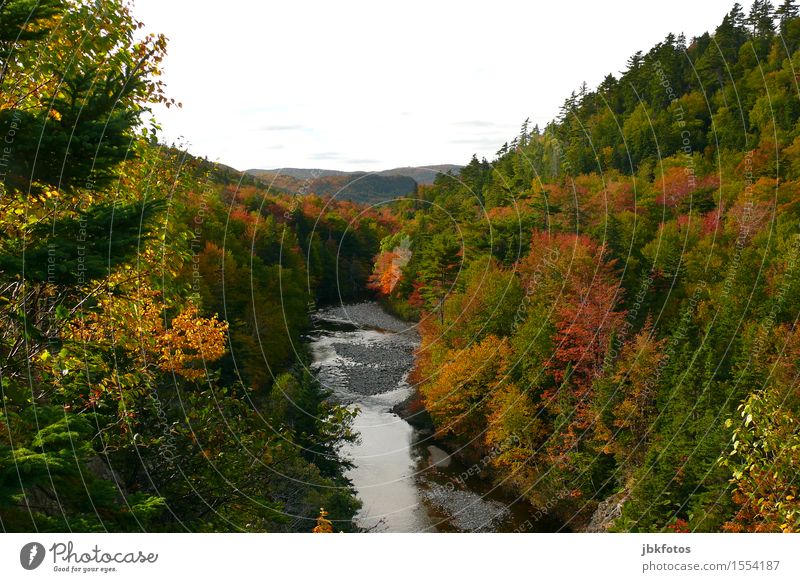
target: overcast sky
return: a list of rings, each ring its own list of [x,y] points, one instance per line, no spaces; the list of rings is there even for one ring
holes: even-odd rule
[[[635,50],[647,50],[670,32],[684,32],[688,38],[714,29],[734,2],[727,0],[614,1],[568,0],[524,3],[501,0],[442,2],[407,0],[401,3],[347,1],[135,0],[134,12],[150,31],[162,32],[170,38],[165,78],[170,96],[183,103],[183,109],[157,111],[168,142],[181,140],[193,153],[240,169],[290,167],[377,170],[400,166],[467,162],[473,153],[491,158],[503,143],[513,138],[526,117],[543,126],[554,117],[566,97],[584,81],[594,88],[609,71],[617,75]]]

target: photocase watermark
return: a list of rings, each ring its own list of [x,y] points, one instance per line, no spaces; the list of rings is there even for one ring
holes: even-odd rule
[[[86,260],[86,245],[88,234],[88,213],[96,194],[96,182],[90,177],[86,179],[85,187],[86,193],[79,197],[78,210],[80,213],[78,221],[78,231],[76,235],[77,249],[77,257],[76,276],[78,285],[83,285],[86,281],[86,273],[87,269]]]
[[[683,158],[685,163],[684,170],[687,181],[687,187],[690,192],[695,190],[697,186],[696,168],[694,158],[694,151],[692,143],[692,134],[686,127],[686,113],[679,101],[679,97],[672,85],[659,59],[654,64],[655,72],[660,85],[664,88],[666,95],[673,107],[674,124],[681,130],[679,151]]]
[[[117,565],[126,564],[154,564],[158,559],[160,554],[141,550],[129,551],[106,551],[96,544],[88,550],[77,549],[72,541],[55,543],[47,550],[40,542],[29,542],[21,548],[19,557],[21,567],[27,570],[35,570],[41,566],[48,555],[52,558],[52,569],[56,572],[89,573],[107,573],[117,571]]]
[[[554,508],[558,502],[571,495],[570,489],[562,488],[554,495],[548,498],[544,505],[538,506],[532,517],[517,526],[511,533],[525,533],[533,530],[536,523],[542,519],[547,517]]]
[[[309,175],[303,180],[299,188],[298,188],[290,206],[284,213],[284,219],[288,221],[292,219],[295,212],[300,205],[300,199],[309,193],[311,185],[322,173],[318,170],[315,169],[310,171]]]
[[[294,218],[294,214],[300,206],[301,202],[301,198],[310,193],[310,189],[312,184],[321,174],[320,170],[313,169],[306,178],[302,181],[300,186],[293,197],[289,206],[284,212],[283,217],[288,223]],[[309,311],[313,311],[317,308],[312,293],[311,298],[307,304],[307,308]],[[311,248],[309,244],[309,253]]]
[[[545,269],[550,269],[555,270],[560,256],[560,251],[556,248],[550,248],[544,255],[535,267],[532,275],[526,286],[523,297],[516,309],[511,327],[512,333],[516,331],[527,316],[527,310],[538,287]]]
[[[800,255],[800,235],[795,235],[792,245],[787,258],[786,269],[783,279],[779,288],[774,302],[766,318],[762,323],[758,331],[757,336],[750,351],[750,361],[757,361],[764,349],[770,332],[775,325],[778,315],[784,304],[788,292],[795,277],[795,273]]]
[[[45,559],[46,553],[44,546],[37,542],[31,542],[24,545],[20,551],[20,565],[26,570],[34,570],[40,566]]]
[[[755,183],[752,165],[753,151],[748,151],[744,156],[745,199],[741,218],[738,219],[739,223],[739,230],[736,241],[734,255],[730,263],[723,285],[722,297],[726,297],[731,293],[734,281],[740,265],[744,248],[749,240],[755,225],[753,194],[754,182]]]
[[[633,304],[627,311],[625,319],[620,329],[614,334],[614,338],[612,343],[604,358],[603,362],[595,373],[595,378],[601,377],[609,366],[613,365],[625,345],[628,338],[635,327],[635,323],[638,319],[641,308],[649,290],[654,282],[655,274],[653,269],[648,269],[646,277],[642,277],[642,279],[639,290],[635,296]]]
[[[196,298],[200,298],[201,283],[200,260],[202,251],[201,247],[203,227],[205,216],[208,210],[208,205],[202,198],[193,220],[191,233],[192,237],[190,241],[191,265],[192,295]]]
[[[158,453],[170,466],[174,465],[177,457],[176,452],[175,438],[170,429],[165,411],[162,403],[155,389],[149,392],[149,397],[155,409],[157,422],[160,430],[164,437],[164,442],[162,442],[158,448]]]
[[[34,570],[41,567],[48,555],[52,558],[52,570],[56,572],[85,573],[108,573],[118,571],[118,565],[149,564],[155,564],[159,557],[158,553],[144,551],[139,549],[132,551],[123,551],[105,550],[96,544],[89,549],[77,548],[73,541],[53,543],[48,550],[40,542],[29,542],[21,548],[19,557],[21,567],[27,570]]]
[[[700,281],[696,287],[681,317],[678,327],[671,337],[667,347],[656,366],[646,380],[643,393],[648,394],[652,393],[656,384],[660,381],[663,371],[670,363],[681,343],[688,338],[687,331],[694,315],[702,293],[708,289],[708,284],[704,281]]]
[[[522,440],[515,434],[510,436],[490,449],[488,453],[482,456],[481,459],[470,466],[457,475],[453,476],[448,476],[448,481],[444,484],[436,484],[435,487],[452,492],[458,487],[466,487],[467,479],[480,475],[483,471],[487,469],[496,458],[509,446],[516,446],[520,444]]]
[[[19,111],[14,110],[10,119],[6,133],[0,146],[0,182],[4,182],[8,175],[9,165],[10,167],[13,151],[13,145],[18,128],[19,129],[22,119]]]

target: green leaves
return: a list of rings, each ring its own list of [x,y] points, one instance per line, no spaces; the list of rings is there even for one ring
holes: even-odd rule
[[[317,198],[298,200],[272,195],[252,185],[243,193],[241,176],[166,147],[141,128],[142,115],[153,103],[171,104],[158,77],[167,42],[163,35],[145,35],[123,0],[7,0],[0,3],[0,135],[4,136],[0,217],[0,379],[4,413],[0,420],[0,511],[3,529],[21,531],[249,530],[310,530],[302,519],[290,520],[280,512],[312,519],[322,504],[345,530],[357,507],[336,451],[340,443],[353,438],[351,411],[324,403],[326,395],[306,376],[282,378],[297,407],[273,406],[269,390],[277,375],[295,365],[301,330],[308,325],[308,301],[313,297],[338,298],[337,280],[352,297],[362,294],[372,256],[386,230],[388,215]],[[320,260],[308,267],[303,244]],[[170,199],[170,221],[161,221]],[[232,326],[218,320],[213,313],[224,314]]]
[[[36,406],[25,409],[22,415],[5,415],[0,421],[15,438],[14,443],[0,441],[0,509],[4,516],[4,528],[8,531],[25,531],[34,526],[29,520],[34,518],[36,527],[43,531],[56,531],[71,528],[87,531],[101,531],[107,528],[133,529],[157,517],[164,509],[164,499],[141,493],[128,496],[112,482],[100,477],[98,467],[104,464],[90,445],[95,432],[87,416],[71,414],[54,407]]]
[[[14,44],[26,41],[36,40],[45,36],[49,30],[46,21],[62,13],[66,3],[62,0],[7,0],[0,4],[0,44],[5,50],[0,53],[0,62],[4,69],[7,64],[6,59],[10,56],[7,52]]]
[[[146,202],[126,205],[97,204],[76,216],[62,216],[51,222],[42,221],[30,229],[25,238],[0,242],[0,272],[4,272],[7,277],[24,277],[27,281],[69,286],[82,285],[109,275],[120,265],[131,261],[152,235],[152,224],[155,218],[165,207],[165,202],[157,200],[151,200]]]

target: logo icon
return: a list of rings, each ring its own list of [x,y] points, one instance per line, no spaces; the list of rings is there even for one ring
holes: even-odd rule
[[[45,549],[43,545],[37,542],[30,542],[23,546],[20,552],[20,562],[23,568],[27,570],[33,570],[40,566],[45,557]]]

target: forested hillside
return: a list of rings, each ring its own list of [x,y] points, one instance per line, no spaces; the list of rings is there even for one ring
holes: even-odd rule
[[[569,527],[609,529],[620,531],[797,531],[800,527],[798,468],[800,464],[800,328],[800,277],[797,271],[800,248],[800,22],[796,1],[786,0],[779,7],[757,0],[748,13],[736,4],[713,32],[691,39],[671,35],[650,50],[632,55],[623,74],[608,77],[593,91],[584,86],[566,100],[559,117],[542,130],[525,122],[519,135],[490,162],[473,158],[457,178],[444,176],[396,207],[402,229],[383,240],[371,283],[397,312],[419,319],[423,340],[413,377],[419,394],[417,409],[428,408],[437,436],[463,455],[490,461],[496,481],[540,506],[555,507]]]
[[[294,531],[352,531],[358,503],[339,448],[354,440],[354,409],[337,405],[311,375],[303,334],[314,306],[359,300],[377,293],[394,312],[417,322],[422,338],[411,377],[416,397],[406,407],[418,423],[429,422],[437,443],[488,472],[501,489],[555,512],[566,529],[601,531],[799,531],[800,527],[800,328],[800,11],[795,0],[734,5],[715,30],[694,39],[671,35],[647,52],[634,54],[620,76],[609,75],[593,91],[584,85],[566,100],[559,116],[543,129],[526,123],[490,162],[475,157],[458,171],[421,185],[405,174],[365,175],[348,186],[359,201],[401,200],[373,207],[331,197],[353,177],[334,174],[312,189],[313,174],[272,185],[161,144],[153,106],[178,107],[161,81],[166,38],[146,32],[123,0],[0,0],[0,528],[5,531]]]
[[[358,506],[336,451],[351,434],[352,413],[327,401],[325,392],[312,380],[300,336],[314,302],[357,298],[363,295],[380,239],[396,228],[390,215],[314,196],[300,198],[241,183],[231,172],[159,144],[148,111],[154,103],[170,103],[158,78],[167,43],[161,35],[145,35],[124,2],[116,0],[8,0],[0,3],[0,391],[0,530],[13,531],[311,531],[322,506],[337,530],[352,530],[351,518]]]
[[[266,185],[302,195],[315,194],[319,196],[332,197],[340,201],[350,201],[362,204],[384,204],[395,199],[413,195],[418,184],[413,178],[403,175],[383,175],[379,173],[353,172],[332,173],[332,171],[320,170],[318,175],[315,170],[290,170],[286,173],[255,170],[248,170],[248,174],[256,177]],[[311,172],[308,177],[300,177],[304,172]]]
[[[450,172],[457,176],[460,166],[448,164],[419,167],[404,167],[374,172],[347,172],[335,170],[288,168],[269,170],[247,169],[246,174],[273,188],[304,195],[309,193],[321,196],[329,196],[341,201],[348,201],[376,205],[389,203],[396,199],[411,196],[415,193],[417,184],[431,185],[439,174]]]

